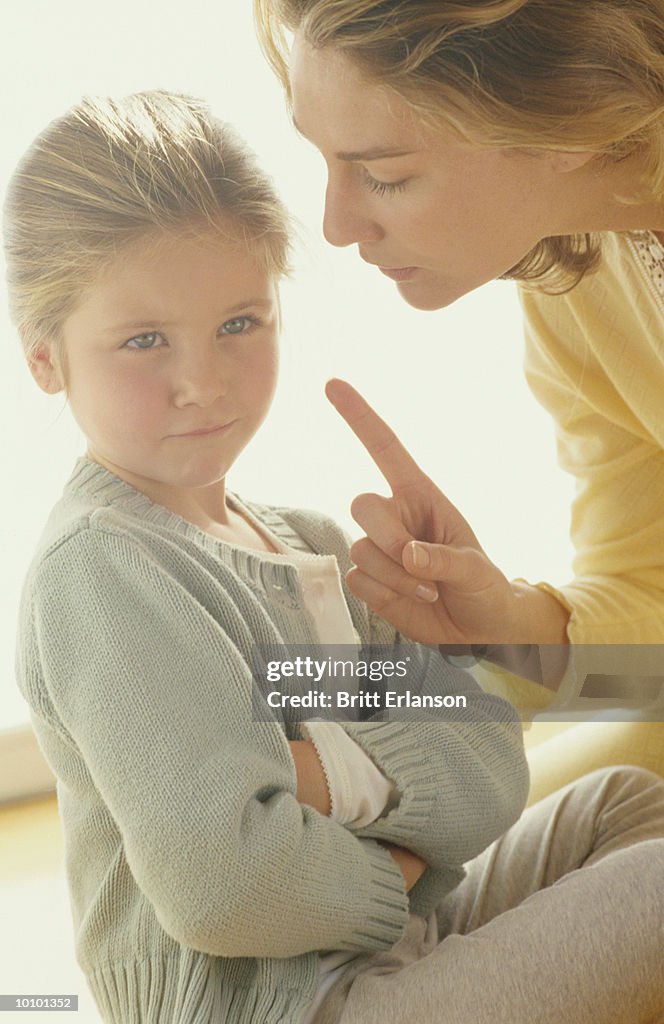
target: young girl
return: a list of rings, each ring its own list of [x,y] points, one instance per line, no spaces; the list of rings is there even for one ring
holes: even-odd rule
[[[664,783],[647,773],[616,770],[592,777],[540,805],[483,855],[477,856],[516,819],[525,801],[527,778],[517,719],[506,703],[485,694],[432,650],[407,646],[421,686],[466,697],[467,708],[444,720],[319,722],[303,726],[293,714],[267,722],[252,715],[252,654],[257,644],[398,643],[394,631],[342,588],[339,572],[350,567],[346,539],[332,522],[314,513],[246,504],[226,489],[226,474],[269,410],[277,368],[278,281],[287,264],[287,220],[274,191],[240,141],[195,99],[149,92],[119,101],[86,101],[46,128],[16,170],[6,205],[5,235],[12,309],[34,378],[50,394],[64,390],[88,444],[45,528],[26,581],[19,625],[18,674],[42,747],[58,778],[79,959],[105,1020],[122,1024],[203,1024],[207,1022],[397,1021],[576,1020],[646,1021],[664,1005],[658,903],[664,876]]]

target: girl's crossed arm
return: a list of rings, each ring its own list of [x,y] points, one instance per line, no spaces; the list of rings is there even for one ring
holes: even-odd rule
[[[99,803],[109,810],[117,832],[118,858],[125,859],[136,884],[149,900],[163,929],[180,943],[217,956],[291,956],[314,949],[370,950],[390,947],[399,938],[407,920],[408,904],[402,874],[393,858],[378,843],[363,839],[296,800],[296,775],[284,730],[276,723],[252,721],[250,703],[251,675],[248,665],[217,620],[178,576],[177,561],[167,573],[140,544],[105,525],[102,515],[46,556],[26,590],[24,613],[29,623],[24,632],[19,672],[45,742],[54,731],[73,749],[80,765],[81,805]],[[231,617],[233,609],[220,585],[217,596]]]
[[[299,802],[311,806],[325,816],[331,816],[331,801],[329,788],[319,755],[313,742],[309,740],[294,740],[289,742],[297,777],[297,788],[296,795]],[[427,868],[427,861],[408,850],[391,843],[383,842],[383,846],[390,854],[403,875],[406,891],[410,891]]]

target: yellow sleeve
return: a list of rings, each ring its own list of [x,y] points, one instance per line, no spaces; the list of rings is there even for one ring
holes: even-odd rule
[[[571,517],[571,536],[575,547],[574,580],[556,589],[547,584],[538,584],[558,598],[571,613],[568,634],[571,642],[590,644],[613,643],[664,643],[664,342],[664,303],[648,288],[623,236],[610,236],[602,269],[565,295],[554,296],[522,290],[526,335],[525,371],[531,390],[555,420],[560,465],[574,476],[577,484]]]

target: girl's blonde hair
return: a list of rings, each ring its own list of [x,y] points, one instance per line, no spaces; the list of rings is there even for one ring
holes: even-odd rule
[[[655,197],[664,199],[664,0],[305,0],[254,0],[256,21],[263,48],[289,94],[286,32],[299,32],[313,47],[332,47],[352,60],[368,78],[394,89],[426,118],[453,126],[464,138],[482,145],[533,150],[590,151],[610,160],[620,160],[639,150],[644,159],[643,186]],[[599,236],[578,235],[544,239],[507,275],[528,281],[546,282],[548,289],[561,291],[572,286],[600,261]]]
[[[127,244],[166,232],[213,229],[235,242],[248,246],[275,276],[288,272],[289,218],[269,179],[259,168],[252,153],[230,127],[216,118],[202,101],[186,96],[151,90],[119,99],[89,97],[50,124],[28,150],[11,179],[4,208],[4,239],[11,315],[21,334],[28,358],[45,338],[57,343],[62,323],[73,310],[86,289]]]

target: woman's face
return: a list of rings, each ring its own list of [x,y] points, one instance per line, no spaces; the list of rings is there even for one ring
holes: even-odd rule
[[[564,174],[555,166],[554,154],[533,154],[514,149],[479,147],[463,142],[449,130],[433,130],[419,123],[415,112],[394,91],[366,80],[348,58],[331,50],[317,50],[297,37],[290,60],[294,119],[298,130],[319,149],[327,164],[328,174],[323,230],[328,242],[339,247],[357,243],[360,256],[395,280],[400,293],[409,304],[420,309],[440,309],[485,282],[507,273],[542,237],[567,232],[560,214]]]

